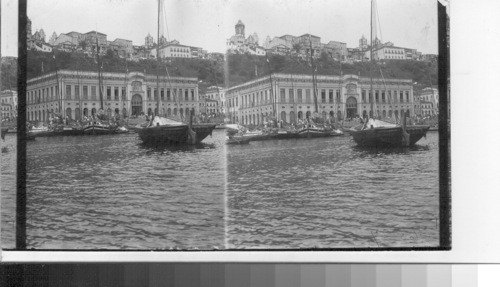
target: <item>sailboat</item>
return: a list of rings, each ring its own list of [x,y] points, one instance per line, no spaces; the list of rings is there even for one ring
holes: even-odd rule
[[[374,119],[369,117],[374,116],[373,105],[373,77],[372,73],[373,65],[373,0],[371,2],[371,21],[370,25],[371,29],[370,60],[370,92],[369,96],[371,115],[367,117],[363,125],[357,127],[351,130],[350,134],[358,146],[365,147],[407,147],[413,145],[426,135],[427,131],[429,130],[429,126],[425,125],[418,125],[407,126],[407,118],[409,115],[405,112],[401,117],[401,124],[394,124],[379,120]]]
[[[83,128],[83,134],[88,135],[100,135],[115,134],[117,131],[117,125],[110,125],[108,116],[104,114],[103,94],[102,75],[102,64],[99,60],[99,51],[100,53],[97,31],[96,32],[96,44],[98,75],[98,79],[100,102],[100,111],[103,114],[92,115],[92,120],[87,126]],[[108,123],[105,122],[108,121]]]
[[[166,118],[159,115],[161,109],[160,104],[159,72],[160,62],[159,45],[160,47],[160,22],[161,0],[158,0],[158,22],[157,37],[158,41],[156,49],[156,57],[158,62],[157,75],[157,107],[155,114],[146,127],[135,130],[144,144],[156,146],[160,146],[172,144],[198,144],[209,135],[211,134],[216,125],[214,124],[193,124],[193,113],[190,113],[189,123],[187,124]]]
[[[339,136],[343,134],[340,130],[328,129],[324,127],[317,127],[312,118],[306,116],[306,121],[305,126],[297,132],[297,136],[301,138],[311,138],[326,137]],[[309,38],[310,46],[310,58],[312,70],[313,95],[314,96],[315,114],[319,113],[318,112],[317,91],[316,75],[313,56],[313,51],[312,42]]]

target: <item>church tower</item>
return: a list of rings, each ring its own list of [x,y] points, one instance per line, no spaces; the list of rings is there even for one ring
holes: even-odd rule
[[[245,26],[241,20],[239,20],[237,24],[235,26],[235,34],[238,35],[243,35],[241,36],[245,37]]]

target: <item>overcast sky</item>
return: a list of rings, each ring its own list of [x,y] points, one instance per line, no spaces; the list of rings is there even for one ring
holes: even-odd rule
[[[268,35],[272,37],[286,34],[299,35],[310,33],[321,37],[324,44],[331,40],[346,42],[348,47],[357,47],[359,38],[364,34],[369,39],[370,27],[370,0],[174,0],[165,0],[166,19],[168,31],[165,35],[169,40],[177,39],[182,44],[201,47],[211,52],[224,52],[226,45],[226,39],[233,35],[236,22],[241,19],[246,27],[246,36],[257,32],[261,45]],[[142,0],[30,0],[28,4],[28,16],[32,21],[32,30],[44,29],[48,41],[54,31],[58,34],[73,31],[84,33],[95,29],[106,34],[109,40],[120,38],[132,40],[135,46],[144,44],[144,38],[149,32],[156,40],[157,1]],[[397,46],[415,48],[424,53],[437,53],[437,2],[433,0],[377,0],[382,40],[392,42]],[[17,0],[2,0],[2,55],[17,55],[16,47],[17,31],[11,27],[17,22]]]

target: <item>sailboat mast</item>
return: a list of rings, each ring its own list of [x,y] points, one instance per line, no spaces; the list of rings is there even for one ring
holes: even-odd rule
[[[373,0],[371,2],[371,9],[370,34],[370,93],[369,97],[370,105],[371,116],[373,117],[373,90],[373,75],[372,71],[373,67]]]
[[[160,99],[159,76],[160,56],[159,54],[160,36],[160,6],[161,0],[158,0],[158,17],[157,36],[158,41],[157,48],[157,76],[157,91],[156,95],[157,99],[157,111],[156,115],[159,116],[160,112]]]
[[[99,48],[97,30],[95,34],[96,36],[96,48],[97,56],[98,74],[98,81],[99,89],[100,105],[100,109],[103,110],[104,110],[103,100],[102,87],[101,70],[101,66],[99,54],[100,50]]]
[[[312,43],[310,35],[309,34],[310,50],[311,66],[312,72],[313,90],[314,101],[315,107],[315,113],[318,113],[317,93],[315,74],[315,69],[313,57],[313,50]]]

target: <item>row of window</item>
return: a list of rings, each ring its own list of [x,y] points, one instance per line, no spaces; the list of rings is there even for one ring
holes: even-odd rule
[[[233,120],[238,119],[245,125],[251,124],[258,125],[265,122],[267,117],[271,115],[270,111],[265,113],[256,114],[248,115],[241,115],[239,118],[233,115]],[[312,116],[310,111],[305,112],[299,111],[296,119],[294,111],[288,112],[282,111],[280,114],[280,118],[283,122],[288,123],[297,123],[297,118],[300,120]],[[406,113],[411,114],[409,109],[406,110],[402,109],[400,111],[396,110],[384,110],[380,112],[380,116],[384,118],[388,117],[393,118],[391,117],[399,118],[399,116]],[[333,110],[328,113],[325,111],[322,112],[322,116],[324,119],[337,117],[338,119],[342,119],[342,112],[338,110],[335,114]],[[374,113],[363,110],[362,114],[364,118],[369,114],[371,118]]]
[[[83,116],[87,116],[94,115],[98,112],[96,108],[89,109],[85,107],[82,111],[79,107],[73,110],[70,108],[66,108],[65,114],[68,118],[72,119],[81,120]],[[50,110],[46,110],[32,111],[27,113],[27,117],[29,121],[48,121],[51,116],[54,112],[54,108]],[[173,115],[188,116],[192,113],[195,114],[196,112],[194,108],[189,109],[189,108],[184,109],[182,108],[179,109],[175,108],[173,109],[169,108],[167,109],[162,109],[162,112],[168,116]],[[121,111],[117,108],[113,111],[111,108],[107,108],[107,113],[110,117],[114,111],[115,115],[116,114],[128,115],[126,110],[124,107]],[[147,113],[149,115],[151,115],[153,111],[152,108],[148,108]],[[157,113],[157,108],[155,108],[155,113]],[[139,115],[140,113],[135,112]]]
[[[312,89],[288,89],[280,88],[279,103],[312,103]],[[270,90],[265,90],[241,96],[241,108],[248,108],[271,103]],[[410,102],[410,96],[409,91],[400,91],[398,96],[398,91],[382,91],[376,90],[374,103]],[[334,90],[332,89],[328,90],[328,95],[326,89],[321,89],[319,97],[320,103],[334,103],[334,95],[337,103],[341,102],[340,90]],[[238,97],[229,99],[227,103],[229,108],[238,106]],[[362,97],[361,99],[362,103],[368,103],[367,94],[367,90],[362,90]],[[295,98],[295,91],[297,95]]]
[[[83,99],[84,100],[97,100],[97,86],[77,85],[65,85],[65,93],[64,98],[68,100],[76,99],[77,100]],[[58,100],[58,86],[49,87],[28,92],[28,104],[34,104]],[[105,100],[113,100],[117,101],[121,99],[122,101],[126,100],[126,87],[116,87],[106,86],[102,92]],[[173,98],[175,102],[177,99],[177,94],[181,95],[184,91],[184,101],[195,101],[195,96],[194,89],[173,89]],[[151,101],[151,88],[148,88],[147,93],[147,99]],[[164,100],[165,89],[160,89],[161,100]],[[167,90],[167,101],[171,101],[170,91],[170,87]],[[157,90],[154,88],[154,100],[157,100]]]
[[[388,90],[390,91],[383,91],[375,90],[375,98],[374,103],[405,103],[403,102],[409,103],[410,101],[410,96],[409,91],[399,91],[399,98],[398,95],[398,91],[394,90],[395,91]],[[362,95],[361,99],[362,103],[367,103],[371,102],[367,99],[367,94],[369,94],[370,98],[372,98],[370,92],[366,90],[362,90]],[[386,97],[387,94],[387,99]]]
[[[178,89],[174,88],[174,89],[167,88],[166,91],[166,100],[169,101],[173,100],[174,101],[182,100],[187,101],[193,101],[193,102],[197,100],[195,96],[195,90],[193,89]],[[148,88],[147,91],[147,100],[150,101],[151,99],[151,95],[153,89],[153,99],[156,101],[158,98],[157,97],[157,89],[154,89]],[[165,100],[165,89],[161,87],[160,92],[160,100],[163,101]]]

